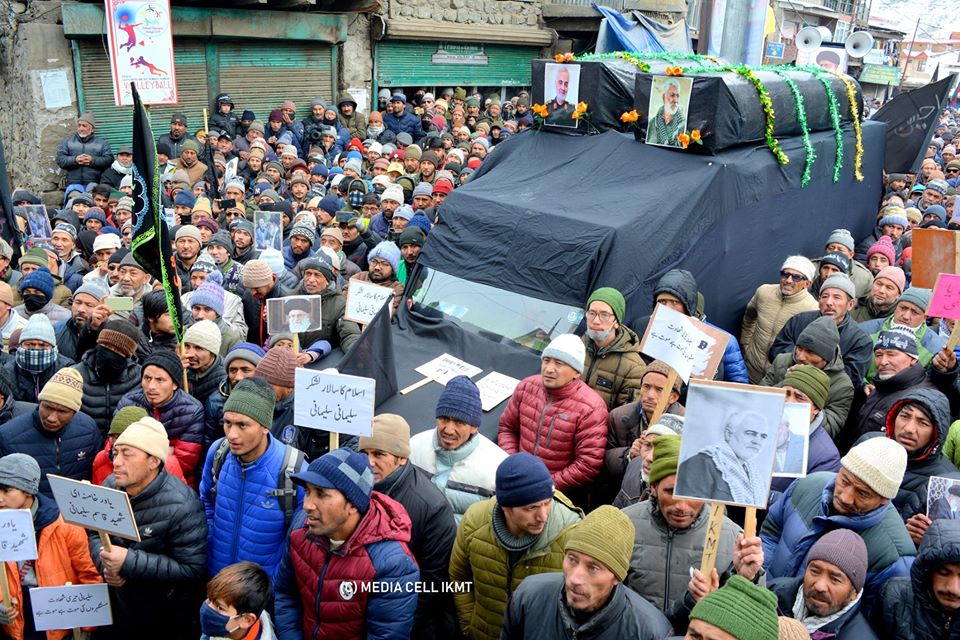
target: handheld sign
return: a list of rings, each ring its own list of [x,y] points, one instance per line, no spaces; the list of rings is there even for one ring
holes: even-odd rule
[[[684,382],[688,383],[694,371],[711,378],[720,360],[716,356],[718,339],[702,331],[697,321],[664,305],[656,305],[647,327],[641,343],[641,352],[670,366]],[[709,363],[715,361],[713,372],[709,371]],[[723,348],[718,352],[722,358]]]
[[[928,481],[926,513],[931,520],[945,519],[950,520],[960,520],[960,479],[937,476],[931,476]]]
[[[960,319],[960,275],[949,273],[940,273],[937,278],[930,303],[927,310],[927,316],[935,318]]]
[[[365,325],[370,324],[377,313],[384,305],[392,300],[395,291],[391,288],[380,286],[367,281],[357,280],[350,280],[346,295],[346,305],[343,319]]]
[[[30,595],[36,631],[59,630],[87,627],[95,627],[111,625],[112,621],[108,584],[100,584],[72,585],[57,587],[42,587],[30,588]]]
[[[267,300],[267,322],[268,332],[272,335],[280,333],[290,333],[295,334],[303,332],[319,330],[322,326],[321,295],[310,295],[308,296],[290,296]]]
[[[912,233],[911,244],[913,248],[912,259],[911,286],[926,288],[931,288],[935,286],[938,274],[943,273],[953,274],[960,273],[960,234],[950,230],[932,229],[914,229]]]
[[[486,375],[476,383],[480,394],[481,402],[483,411],[489,411],[511,396],[521,380],[493,371]]]
[[[32,515],[30,509],[20,509],[16,510],[0,510],[0,561],[12,561],[16,562],[37,559],[37,554],[36,540]]]
[[[86,528],[110,534],[122,538],[139,542],[140,536],[128,495],[125,492],[67,478],[48,473],[48,479],[57,504],[65,521]]]
[[[369,378],[297,368],[295,372],[294,423],[303,427],[360,436],[369,436],[372,431],[372,422],[374,414],[375,390],[375,380]]]

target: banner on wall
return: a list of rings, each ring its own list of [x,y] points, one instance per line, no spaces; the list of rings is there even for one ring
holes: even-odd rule
[[[115,105],[120,106],[133,105],[130,83],[135,84],[144,104],[149,105],[177,104],[178,99],[174,63],[174,54],[169,0],[106,0],[105,8]]]

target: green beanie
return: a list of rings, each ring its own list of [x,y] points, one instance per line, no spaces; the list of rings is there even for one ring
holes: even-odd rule
[[[818,409],[822,410],[826,404],[829,392],[830,380],[826,373],[812,365],[804,364],[793,368],[784,378],[779,386],[784,387],[789,386],[798,390],[808,397]]]
[[[119,436],[131,424],[147,416],[146,410],[138,406],[128,406],[119,410],[114,416],[109,426],[108,436]]]
[[[623,296],[618,290],[608,287],[603,287],[594,291],[589,298],[586,305],[589,309],[590,304],[595,301],[600,301],[606,303],[612,310],[617,321],[622,323],[625,312],[625,301]]]
[[[689,617],[711,624],[732,635],[738,640],[779,640],[779,628],[777,606],[777,598],[771,591],[753,584],[741,576],[734,575],[719,589],[712,592],[699,601],[693,608]]]
[[[635,528],[629,517],[622,511],[611,505],[602,505],[589,514],[570,531],[564,549],[581,552],[595,559],[607,567],[616,577],[618,581],[623,581],[627,575],[635,539]]]
[[[268,429],[272,427],[276,396],[274,390],[265,379],[257,377],[244,378],[234,386],[223,407],[223,412],[235,412],[248,417]]]
[[[661,435],[656,438],[653,443],[654,456],[652,461],[649,482],[650,485],[654,485],[662,479],[671,475],[676,474],[678,469],[681,438],[680,436],[675,436]]]

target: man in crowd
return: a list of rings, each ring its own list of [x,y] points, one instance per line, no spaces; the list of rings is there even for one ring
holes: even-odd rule
[[[336,285],[337,278],[326,256],[319,254],[301,263],[302,283],[295,293],[301,295],[321,295],[321,325],[318,329],[302,333],[300,337],[301,346],[311,347],[321,340],[322,351],[328,353],[338,346],[345,352],[360,338],[360,327],[357,323],[348,321],[343,318],[346,307],[346,298]],[[302,365],[310,363],[319,352],[311,348],[311,350],[302,352],[298,357]]]
[[[905,287],[906,277],[902,269],[894,266],[888,266],[879,271],[873,281],[869,294],[858,299],[857,305],[851,313],[852,320],[862,323],[870,320],[885,319],[893,311],[896,304]]]
[[[102,302],[110,293],[105,286],[97,282],[83,284],[74,293],[70,309],[72,318],[57,323],[54,328],[57,345],[62,355],[76,361],[80,361],[82,357],[95,343],[100,328],[110,315],[110,311]]]
[[[603,399],[608,411],[634,400],[641,384],[640,379],[646,365],[639,351],[640,339],[634,331],[622,323],[626,312],[626,303],[621,293],[614,288],[602,287],[593,292],[587,301],[585,314],[588,328],[582,338],[585,348],[583,381]]]
[[[396,312],[403,298],[404,287],[397,279],[397,274],[401,257],[400,250],[394,242],[384,240],[374,247],[366,256],[366,260],[369,265],[369,269],[353,276],[349,281],[367,281],[377,285],[392,288],[394,293],[391,305],[392,314]]]
[[[56,372],[64,368],[73,366],[75,362],[59,353],[53,328],[46,316],[34,315],[27,323],[20,333],[19,345],[14,356],[5,362],[3,366],[4,373],[11,382],[14,399],[34,403],[39,402],[39,393]]]
[[[178,112],[171,115],[169,132],[160,136],[158,140],[158,147],[164,144],[169,151],[169,158],[174,160],[180,157],[185,142],[189,140],[196,141],[195,137],[187,133],[188,126],[188,122],[184,114]]]
[[[776,640],[781,637],[778,621],[777,598],[769,591],[753,584],[739,576],[732,576],[724,586],[711,592],[698,602],[691,612],[689,627],[684,640]]]
[[[64,139],[57,148],[56,159],[57,165],[66,172],[66,184],[86,185],[92,183],[96,184],[100,182],[101,174],[110,166],[114,159],[109,142],[96,136],[96,119],[92,112],[85,112],[78,117],[75,134]]]
[[[183,360],[187,373],[190,394],[204,407],[211,395],[225,378],[225,370],[220,352],[221,342],[221,332],[216,323],[210,320],[201,320],[189,326],[184,333],[184,353]]]
[[[499,420],[498,445],[509,454],[524,451],[536,455],[548,466],[558,490],[566,493],[575,502],[585,502],[591,482],[600,472],[607,439],[606,426],[608,414],[602,399],[580,379],[583,369],[585,349],[582,341],[573,334],[560,334],[541,353],[541,372],[526,378],[517,386]]]
[[[494,640],[499,637],[509,597],[525,577],[539,573],[561,571],[563,564],[564,548],[571,531],[581,518],[583,513],[554,488],[554,481],[543,462],[530,454],[521,452],[511,455],[501,463],[496,472],[496,497],[471,505],[458,528],[450,563],[450,579],[456,583],[471,582],[471,588],[454,594],[461,633],[472,640]]]
[[[219,437],[219,433],[223,422],[223,407],[233,388],[243,379],[254,376],[258,365],[265,353],[262,348],[247,342],[241,342],[232,347],[224,358],[224,367],[226,371],[226,377],[210,395],[205,406],[206,426],[207,437],[211,442]]]
[[[914,335],[917,348],[918,360],[923,367],[928,368],[935,355],[942,350],[948,339],[926,325],[926,313],[930,303],[932,292],[928,289],[909,287],[902,293],[897,301],[892,314],[884,318],[879,318],[865,322],[860,327],[868,334],[873,342],[876,342],[881,332],[893,329],[902,329]],[[874,381],[877,372],[875,362],[867,370],[866,378],[868,382]]]
[[[135,356],[142,337],[136,326],[125,320],[117,319],[106,322],[96,338],[96,345],[85,353],[76,368],[83,381],[83,412],[93,419],[101,434],[106,434],[118,403],[122,397],[140,384],[141,367]]]

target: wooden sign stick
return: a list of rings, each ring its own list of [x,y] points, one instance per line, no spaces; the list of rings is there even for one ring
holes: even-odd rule
[[[292,349],[294,354],[297,355],[300,353],[299,334],[294,332],[292,335]]]
[[[339,448],[339,432],[329,432],[329,452]]]
[[[724,515],[724,504],[720,503],[710,503],[710,513],[701,563],[700,570],[709,581],[712,572],[716,565],[718,546],[721,533]]]
[[[5,563],[0,566],[0,572],[2,572],[2,577],[0,577],[0,589],[2,589],[2,595],[4,607],[8,610],[12,608],[10,590]]]
[[[757,524],[757,507],[745,507],[745,515],[744,530],[743,532],[744,538],[751,538],[756,536]]]
[[[656,407],[649,422],[649,426],[656,423],[666,410],[669,397],[678,376],[677,372],[671,367],[664,389],[659,399]]]
[[[97,530],[102,544],[103,550],[110,552],[112,551],[112,544],[110,540],[109,535],[105,532]]]
[[[953,350],[960,342],[960,320],[956,320],[954,324],[954,328],[952,330],[945,348],[949,350]]]
[[[424,379],[409,386],[399,391],[399,395],[405,395],[422,387],[428,384],[434,380],[431,378],[424,378]]]

